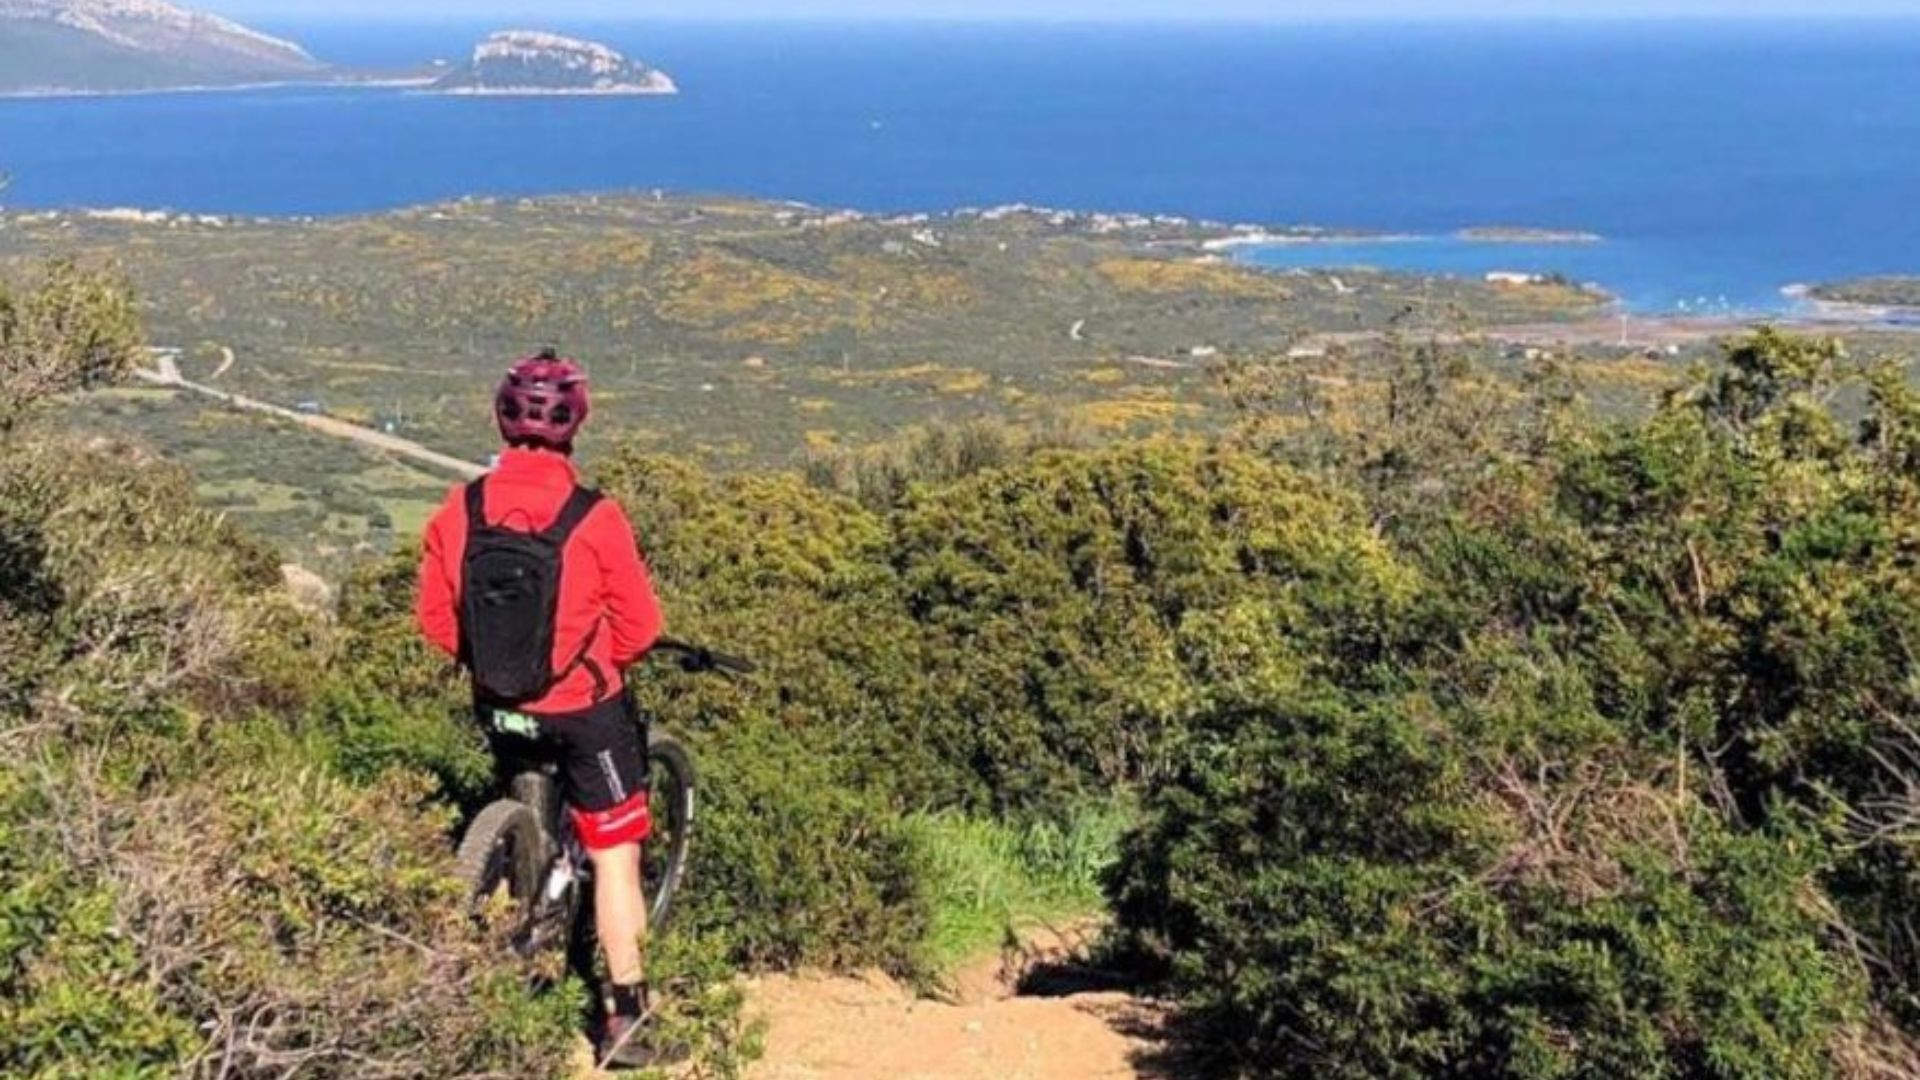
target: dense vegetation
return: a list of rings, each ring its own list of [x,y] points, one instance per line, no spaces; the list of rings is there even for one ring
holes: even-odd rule
[[[184,476],[164,467],[130,465],[123,447],[80,445],[40,427],[12,425],[0,438],[8,466],[0,476],[0,1074],[37,1077],[221,1075],[555,1075],[574,1009],[563,998],[538,999],[467,923],[443,867],[449,812],[421,779],[392,771],[359,784],[320,765],[327,753],[318,731],[299,723],[331,646],[325,620],[295,607],[282,588],[276,558],[194,503]],[[61,267],[43,281],[0,297],[0,397],[13,417],[52,393],[125,368],[134,347],[121,288],[96,275]]]
[[[1643,424],[1596,425],[1561,407],[1510,433],[1490,431],[1484,405],[1422,364],[1410,368],[1396,417],[1381,437],[1335,460],[1366,489],[1380,526],[1420,584],[1385,638],[1362,650],[1268,648],[1270,676],[1236,683],[1188,727],[1171,783],[1157,785],[1113,884],[1121,920],[1140,947],[1161,958],[1196,1019],[1235,1066],[1300,1076],[1755,1077],[1911,1074],[1920,1060],[1888,1018],[1914,1026],[1916,875],[1916,665],[1920,398],[1891,372],[1849,377],[1835,347],[1760,335]],[[1828,402],[1845,386],[1865,390],[1865,419],[1846,425]]]
[[[726,1066],[738,1029],[718,973],[743,967],[871,964],[926,978],[964,925],[953,902],[974,854],[1021,868],[995,888],[1045,904],[1083,900],[1118,828],[1129,832],[1105,876],[1122,952],[1156,975],[1219,1072],[1297,1076],[1759,1077],[1911,1075],[1920,1020],[1919,811],[1920,400],[1899,376],[1854,370],[1827,345],[1763,336],[1742,344],[1645,421],[1588,417],[1560,371],[1500,391],[1429,350],[1409,353],[1377,396],[1296,404],[1287,369],[1239,370],[1228,387],[1247,420],[1234,437],[1105,442],[964,426],[820,461],[805,473],[722,473],[634,447],[600,460],[596,476],[639,522],[678,633],[752,653],[765,672],[739,683],[647,677],[648,704],[695,745],[710,793],[688,911],[667,960],[681,1009]],[[329,614],[300,609],[280,586],[274,557],[189,501],[180,475],[12,424],[0,492],[0,1071],[30,1075],[544,1075],[562,1069],[577,992],[536,995],[461,917],[444,877],[449,831],[489,782],[453,677],[412,633],[408,557],[362,567]],[[16,335],[4,369],[73,384],[123,367],[131,338],[109,284],[69,271],[13,295],[0,311],[72,310],[53,340]],[[94,343],[48,369],[27,363],[77,332]]]

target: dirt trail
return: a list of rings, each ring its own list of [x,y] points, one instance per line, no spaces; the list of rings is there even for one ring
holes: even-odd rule
[[[749,1080],[1077,1080],[1096,1078],[1172,1077],[1178,1074],[1159,1064],[1155,1035],[1165,1020],[1159,1007],[1117,989],[1079,989],[1093,982],[1064,962],[1073,942],[1057,936],[1019,957],[991,960],[960,972],[952,1001],[927,1000],[885,977],[778,976],[754,980],[749,987],[749,1012],[768,1021],[766,1054],[748,1073]],[[1015,988],[1022,983],[1053,983],[1047,994],[1020,995]]]

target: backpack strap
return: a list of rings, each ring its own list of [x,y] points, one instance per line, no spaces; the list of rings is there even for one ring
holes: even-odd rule
[[[467,551],[463,558],[471,555],[475,537],[487,527],[484,514],[484,499],[483,478],[477,478],[464,486],[464,500],[467,528]],[[465,597],[457,607],[458,638],[457,659],[460,666],[471,669],[472,664]]]
[[[577,485],[551,526],[540,535],[562,551],[571,536],[603,499],[600,491]],[[556,685],[578,668],[585,667],[594,680],[596,701],[606,697],[608,686],[605,675],[589,655],[601,628],[601,621],[597,619],[584,638],[573,658],[563,669],[555,673],[552,681]]]
[[[571,535],[602,500],[603,496],[598,491],[577,485],[551,526],[540,535],[557,547],[564,547]]]
[[[483,478],[477,478],[465,486],[465,505],[469,535],[487,527],[485,520]]]

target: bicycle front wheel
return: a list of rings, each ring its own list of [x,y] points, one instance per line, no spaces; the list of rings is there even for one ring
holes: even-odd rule
[[[467,884],[476,912],[501,919],[508,946],[525,955],[531,948],[538,911],[539,892],[547,865],[547,843],[533,809],[516,800],[499,800],[483,809],[464,835],[457,854],[457,875]]]

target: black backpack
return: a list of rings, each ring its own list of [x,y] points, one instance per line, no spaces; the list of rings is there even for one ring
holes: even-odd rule
[[[550,528],[533,534],[485,522],[483,480],[467,485],[465,498],[468,532],[463,561],[463,589],[460,619],[462,656],[473,677],[479,696],[492,704],[515,705],[539,698],[584,659],[598,628],[589,634],[572,662],[558,672],[552,670],[563,551],[570,536],[601,500],[599,492],[577,486]]]

